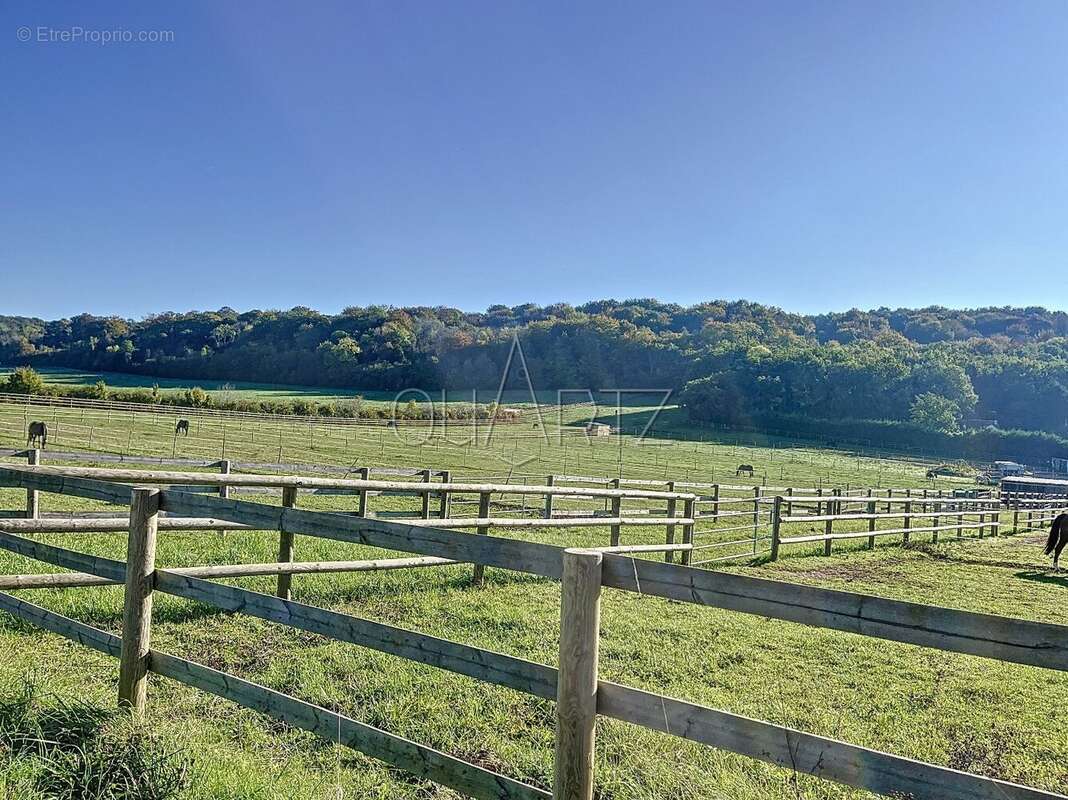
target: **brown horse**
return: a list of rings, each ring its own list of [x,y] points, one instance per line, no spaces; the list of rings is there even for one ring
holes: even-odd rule
[[[1044,555],[1053,555],[1053,565],[1054,571],[1059,571],[1059,557],[1062,551],[1068,544],[1068,513],[1062,513],[1056,517],[1051,527],[1050,533],[1045,546]]]
[[[743,473],[748,475],[750,477],[754,477],[754,466],[747,464],[739,465],[736,471],[736,476],[741,476]]]
[[[27,446],[36,446],[39,440],[41,449],[46,448],[47,436],[47,426],[45,422],[39,421],[29,423],[28,430]]]
[[[176,424],[175,435],[182,434],[189,436],[189,421],[185,419],[179,419]]]

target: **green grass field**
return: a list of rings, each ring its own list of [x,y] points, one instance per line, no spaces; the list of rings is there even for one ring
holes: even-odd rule
[[[329,423],[279,419],[241,420],[191,417],[190,436],[174,436],[175,421],[184,414],[180,409],[162,409],[157,413],[146,413],[34,407],[0,403],[0,446],[25,447],[27,422],[38,418],[49,423],[50,448],[197,458],[371,466],[411,466],[453,470],[456,476],[491,476],[510,479],[561,474],[801,486],[832,485],[946,487],[968,485],[967,480],[926,480],[929,462],[858,452],[827,451],[802,442],[763,436],[724,434],[688,428],[679,409],[666,409],[655,426],[660,434],[642,439],[636,436],[587,437],[580,431],[593,412],[586,406],[569,406],[548,411],[537,429],[530,416],[521,422],[472,427],[470,423],[452,422],[447,425],[389,427],[382,425],[343,426]],[[756,479],[734,478],[736,467],[744,462],[756,467]],[[633,408],[630,415],[639,430],[652,411]]]
[[[47,384],[64,387],[91,386],[102,380],[109,387],[120,389],[150,389],[157,384],[163,394],[173,394],[198,386],[220,401],[242,399],[285,401],[302,400],[318,402],[326,402],[359,396],[372,405],[392,404],[397,392],[369,389],[305,386],[206,379],[184,379],[111,372],[96,372],[54,367],[35,367]],[[497,390],[483,388],[473,395],[471,390],[429,391],[431,402],[440,403],[444,397],[445,402],[468,403],[489,403],[497,400]],[[522,406],[532,403],[530,391],[509,389],[502,393],[500,402]],[[559,400],[557,393],[552,391],[536,392],[537,403],[548,405],[556,404]],[[418,403],[427,403],[426,396],[417,391],[404,394],[401,402],[413,399]],[[0,378],[6,377],[15,367],[0,365]],[[568,402],[574,401],[574,397],[567,397]]]
[[[603,610],[602,677],[910,757],[1062,791],[1068,791],[1068,681],[1061,674],[608,590]],[[357,647],[164,596],[157,598],[153,646],[270,686],[543,787],[551,781],[554,718],[552,703]],[[553,421],[546,443],[538,430],[499,425],[487,446],[436,430],[426,443],[403,440],[415,431],[360,428],[341,433],[278,420],[251,424],[205,422],[178,446],[178,455],[219,456],[224,438],[228,458],[275,460],[280,439],[286,461],[450,468],[459,476],[563,473],[751,481],[733,477],[734,465],[751,462],[773,482],[931,487],[921,463],[808,448],[777,440],[637,441],[632,437],[559,437]],[[193,759],[180,798],[453,798],[455,794],[203,694],[154,676],[148,723],[160,752],[179,752]],[[815,546],[792,546],[777,563],[740,562],[724,570],[1047,622],[1062,623],[1067,578],[1049,575],[1036,533],[1012,537],[915,542],[907,549],[884,539],[869,553],[860,542],[839,544],[829,559]],[[294,599],[550,664],[557,663],[559,584],[490,568],[484,589],[469,587],[470,566],[439,569],[294,578]],[[730,798],[852,798],[870,796],[622,723],[600,720],[598,732],[598,790],[603,800]],[[63,699],[81,698],[102,710],[114,706],[117,662],[5,617],[0,625],[0,694],[11,696],[28,676]],[[57,410],[60,446],[77,449],[78,425],[91,427],[100,450],[171,453],[173,416],[104,414]],[[205,533],[162,533],[158,563],[166,566],[275,560],[277,533]],[[121,588],[19,591],[20,596],[110,631],[120,628]],[[41,758],[9,751],[0,757],[0,796],[44,799]],[[298,560],[369,558],[386,552],[299,536]],[[124,556],[123,535],[53,535],[39,539],[116,559]],[[608,529],[535,529],[516,536],[558,544],[605,544]],[[0,406],[0,445],[22,445],[23,407]],[[355,497],[301,496],[301,508],[352,510]],[[0,569],[7,573],[45,571],[48,566],[0,553]],[[89,502],[43,494],[44,511],[93,508]],[[0,489],[0,508],[20,509],[24,493]],[[410,499],[378,498],[376,509],[411,509]],[[271,592],[273,579],[239,579],[240,586]],[[651,542],[662,535],[660,529],[641,529]]]
[[[884,750],[1061,791],[1068,789],[1068,683],[1061,674],[610,591],[603,602],[602,677]],[[155,609],[154,646],[270,686],[542,786],[550,785],[554,717],[551,703],[353,646],[161,595]],[[192,755],[191,778],[181,798],[443,798],[455,795],[191,689],[153,677],[149,722],[163,749]],[[1047,574],[1036,534],[911,547],[880,546],[873,552],[845,549],[830,559],[801,552],[774,564],[736,566],[732,569],[750,574],[1049,622],[1061,622],[1066,579]],[[484,589],[469,588],[470,567],[295,578],[295,599],[555,665],[557,656],[559,584],[491,569]],[[621,723],[599,722],[598,786],[602,798],[840,798],[866,795]],[[7,618],[0,627],[0,689],[11,694],[27,676],[61,697],[87,699],[104,710],[114,703],[117,662]],[[162,534],[158,562],[169,566],[273,560],[275,534],[245,532],[225,534]],[[20,596],[108,630],[119,630],[122,590],[105,588],[20,592]],[[33,758],[10,756],[0,764],[4,796],[38,798]],[[366,558],[382,551],[300,537],[299,559]],[[73,536],[56,534],[42,540],[122,559],[122,535]],[[0,560],[4,572],[28,572],[43,567],[5,553]],[[346,508],[347,498],[307,497],[302,508]],[[90,507],[84,502],[45,495],[44,510]],[[575,545],[604,541],[607,531],[591,530],[567,535]],[[272,579],[240,579],[244,587],[271,592]],[[18,507],[22,493],[0,490],[3,507]],[[544,531],[531,536],[560,542],[561,533]]]

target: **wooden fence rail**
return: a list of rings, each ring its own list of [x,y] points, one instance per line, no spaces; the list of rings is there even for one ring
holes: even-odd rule
[[[824,498],[820,496],[799,497],[779,495],[772,499],[771,524],[771,559],[777,559],[782,545],[824,542],[824,555],[831,555],[833,542],[855,539],[867,539],[869,549],[874,547],[876,537],[899,536],[905,545],[917,534],[931,534],[932,543],[938,543],[940,533],[953,532],[959,539],[967,531],[976,531],[980,539],[987,534],[997,536],[1008,526],[1000,519],[1006,510],[1013,511],[1012,534],[1040,527],[1062,513],[1068,512],[1068,495],[1044,495],[1040,499],[1003,496],[999,499],[969,498],[946,498],[927,495],[916,497],[907,492],[904,497],[878,499],[870,497],[854,500],[834,500],[828,513],[822,513]],[[825,522],[824,532],[792,536],[784,536],[784,525]],[[834,531],[834,523],[868,522],[867,531]],[[794,504],[816,503],[816,513],[796,515],[792,513]],[[878,528],[878,521],[901,521],[896,527]],[[1027,512],[1026,525],[1021,529],[1021,508]],[[864,512],[843,510],[853,506],[864,506]],[[931,520],[933,524],[916,526],[915,520]],[[879,506],[887,508],[885,512],[876,511]]]
[[[22,468],[0,470],[0,480],[7,485],[131,505],[131,547],[125,563],[37,542],[8,533],[0,536],[0,548],[126,585],[124,637],[118,637],[0,592],[0,610],[122,659],[122,701],[143,713],[147,702],[139,690],[145,672],[156,672],[334,740],[341,729],[341,743],[476,798],[548,798],[547,790],[493,772],[264,687],[151,649],[151,592],[159,591],[382,651],[557,701],[556,799],[589,798],[594,786],[592,719],[601,714],[874,792],[936,798],[1054,798],[1062,795],[888,754],[597,679],[598,598],[600,586],[967,654],[1068,671],[1068,627],[981,614],[630,558],[621,554],[566,550],[555,546],[365,518],[356,518],[164,489],[140,489],[79,476],[60,476]],[[260,529],[289,532],[520,571],[564,581],[559,668],[236,587],[226,586],[154,563],[154,542],[161,512],[219,519]]]
[[[693,547],[682,555],[683,563],[697,565],[752,559],[772,552],[772,491],[786,495],[786,515],[800,514],[806,514],[809,522],[824,522],[832,507],[840,513],[865,506],[873,498],[889,510],[911,501],[911,489],[846,487],[755,487],[742,484],[646,479],[604,478],[595,476],[563,474],[545,476],[545,487],[568,487],[582,492],[563,499],[592,500],[599,496],[581,489],[660,489],[681,499],[668,501],[663,513],[646,508],[628,508],[625,514],[612,513],[613,498],[602,496],[604,513],[558,505],[551,494],[544,494],[544,525],[527,522],[501,524],[500,528],[566,528],[561,519],[575,520],[575,527],[594,526],[593,516],[612,529],[611,543],[619,544],[619,532],[635,525],[665,527],[663,558],[674,562],[677,549],[672,547],[680,528]],[[450,471],[414,468],[338,466],[314,464],[229,461],[229,472],[306,473],[366,480],[383,477],[452,483]],[[48,451],[49,461],[82,462],[159,467],[190,467],[226,471],[227,461],[67,451]],[[409,519],[411,513],[400,511],[371,511],[368,497],[380,495],[404,496],[405,490],[363,490],[342,485],[325,484],[295,489],[302,494],[359,496],[359,515]],[[925,510],[938,501],[958,503],[997,503],[993,500],[948,495],[944,490],[915,490],[919,510]],[[264,485],[221,485],[202,477],[196,491],[249,494],[276,493],[280,487]],[[446,519],[450,517],[455,494],[437,489],[438,509],[429,515],[430,495],[422,495],[423,518]],[[526,518],[534,509],[529,508],[524,492],[511,504],[502,498],[492,504],[494,519],[512,513]],[[674,521],[684,493],[695,492],[691,524]],[[536,476],[508,475],[495,480],[481,479],[481,483],[531,485]],[[481,497],[457,493],[454,499],[460,514],[481,503]],[[44,453],[29,451],[9,449],[0,451],[0,456],[13,456],[43,463]],[[661,522],[637,522],[638,514],[659,518]],[[441,527],[463,527],[463,523],[443,522]],[[32,508],[32,493],[27,493],[27,509]],[[1041,526],[1047,519],[1039,515],[1034,524]],[[490,530],[494,523],[483,523],[480,527]],[[217,523],[213,529],[226,529]]]

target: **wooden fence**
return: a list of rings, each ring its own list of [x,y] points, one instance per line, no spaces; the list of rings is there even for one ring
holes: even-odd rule
[[[975,613],[705,570],[597,551],[579,550],[367,518],[358,518],[158,488],[136,487],[30,467],[0,468],[0,486],[75,496],[129,507],[127,560],[98,557],[0,532],[0,549],[126,586],[121,638],[0,591],[0,610],[120,659],[119,703],[137,714],[147,713],[147,673],[153,672],[230,700],[476,798],[546,798],[591,800],[594,793],[595,722],[598,714],[876,793],[936,798],[1064,798],[1058,794],[889,754],[598,679],[599,606],[602,587],[1049,669],[1068,671],[1068,627]],[[550,791],[487,769],[243,679],[151,648],[153,593],[162,592],[385,652],[557,702],[555,777]],[[154,547],[162,515],[218,519],[256,529],[374,546],[430,558],[517,571],[562,581],[560,663],[555,667],[216,582],[157,564]]]
[[[693,544],[695,494],[638,489],[555,486],[550,478],[545,485],[470,483],[451,482],[448,472],[441,472],[442,482],[431,482],[431,470],[403,471],[421,476],[421,481],[369,480],[370,468],[359,468],[360,479],[235,473],[227,461],[221,474],[116,468],[40,466],[38,451],[29,451],[29,461],[36,474],[77,477],[178,487],[187,492],[205,488],[226,498],[233,489],[262,492],[281,489],[285,506],[294,506],[299,491],[354,495],[359,499],[355,516],[366,518],[402,517],[412,527],[469,528],[484,536],[492,529],[554,528],[558,529],[609,528],[609,539],[604,548],[619,552],[663,552],[669,561],[678,552],[687,563]],[[123,518],[41,518],[36,490],[27,490],[26,520],[11,520],[7,529],[25,532],[102,532],[126,529]],[[376,495],[407,496],[419,498],[420,509],[415,512],[375,512],[369,500]],[[164,519],[164,528],[187,530],[229,530],[244,527],[216,519]],[[623,544],[622,533],[625,528],[664,527],[664,544]],[[511,517],[506,514],[528,512],[526,504],[493,508],[492,496],[543,498],[536,517]],[[456,516],[452,509],[470,497],[477,506],[476,516]],[[560,517],[557,503],[586,504]],[[641,508],[624,509],[624,503],[638,503]],[[599,513],[599,504],[603,501],[608,510],[606,514]],[[589,501],[598,504],[598,510],[588,508]],[[681,541],[675,542],[676,530],[681,531]],[[476,580],[482,575],[476,565]]]
[[[831,555],[834,541],[866,539],[868,549],[874,548],[877,537],[890,536],[899,538],[902,544],[909,544],[917,534],[930,534],[931,543],[938,543],[941,534],[962,538],[966,532],[975,532],[979,538],[1001,535],[1006,527],[1001,516],[1007,509],[1013,512],[1011,533],[1043,527],[1068,509],[1068,495],[1008,496],[985,498],[946,497],[943,492],[915,495],[908,489],[902,496],[877,497],[869,491],[863,498],[849,497],[836,492],[832,497],[823,495],[815,496],[779,495],[765,500],[770,506],[771,530],[769,554],[772,560],[777,559],[783,545],[824,543],[824,555]],[[790,536],[786,535],[788,525],[811,525],[822,522],[822,531]],[[879,522],[890,522],[889,527],[879,527]],[[851,530],[840,530],[843,523]]]
[[[994,511],[990,490],[955,491],[895,488],[754,486],[742,484],[564,475],[545,475],[544,485],[499,483],[500,478],[480,480],[501,487],[484,496],[469,480],[454,484],[451,471],[416,468],[342,466],[158,457],[48,450],[48,461],[210,469],[232,478],[220,481],[204,473],[183,476],[168,472],[164,481],[149,478],[153,473],[137,471],[118,474],[122,480],[176,484],[187,491],[252,494],[278,492],[284,484],[262,476],[239,477],[240,472],[320,473],[338,480],[303,480],[296,492],[329,495],[359,495],[359,516],[449,520],[442,527],[475,527],[484,533],[494,529],[611,527],[610,546],[662,552],[668,562],[679,554],[684,564],[696,566],[779,555],[775,537],[778,512],[778,545],[823,541],[829,554],[833,540],[884,536],[931,532],[936,542],[941,530],[996,532],[996,521],[984,518],[980,527],[971,512],[986,501]],[[375,511],[370,506],[370,497],[418,495],[421,511]],[[623,528],[664,527],[663,545],[620,541]],[[825,523],[824,533],[792,537],[784,535],[791,524]],[[29,464],[44,464],[44,451],[0,450],[0,457],[26,458]],[[353,477],[366,480],[374,478],[412,479],[402,487],[365,486],[352,482]],[[869,533],[834,531],[834,523],[849,523],[869,519]],[[939,508],[944,513],[928,515],[936,524],[915,529],[912,522]],[[1037,501],[1025,520],[1028,526],[1043,524]],[[111,527],[100,520],[78,530],[113,530],[121,521],[111,520]],[[886,508],[883,516],[859,517],[851,511],[861,506],[871,515],[878,508]],[[939,523],[956,509],[964,515],[957,525]],[[226,522],[207,520],[203,529],[227,530]],[[881,521],[902,520],[901,528],[877,529]],[[24,531],[61,531],[55,522],[49,527],[20,527]],[[662,509],[641,501],[653,498],[666,502]],[[773,497],[783,496],[782,509],[776,513]],[[86,477],[108,477],[105,473],[85,472]],[[432,487],[416,487],[414,482],[431,483]],[[195,521],[185,521],[186,529],[193,529]],[[1019,530],[1020,512],[1014,515]],[[904,510],[892,515],[894,506]]]

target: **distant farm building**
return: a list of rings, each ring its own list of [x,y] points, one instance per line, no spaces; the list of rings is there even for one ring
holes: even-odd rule
[[[612,432],[612,428],[609,424],[592,422],[587,424],[585,429],[587,436],[608,437]]]
[[[1045,495],[1068,495],[1068,480],[1063,480],[1025,476],[1012,476],[1004,478],[1001,482],[1001,489],[1005,492]]]

